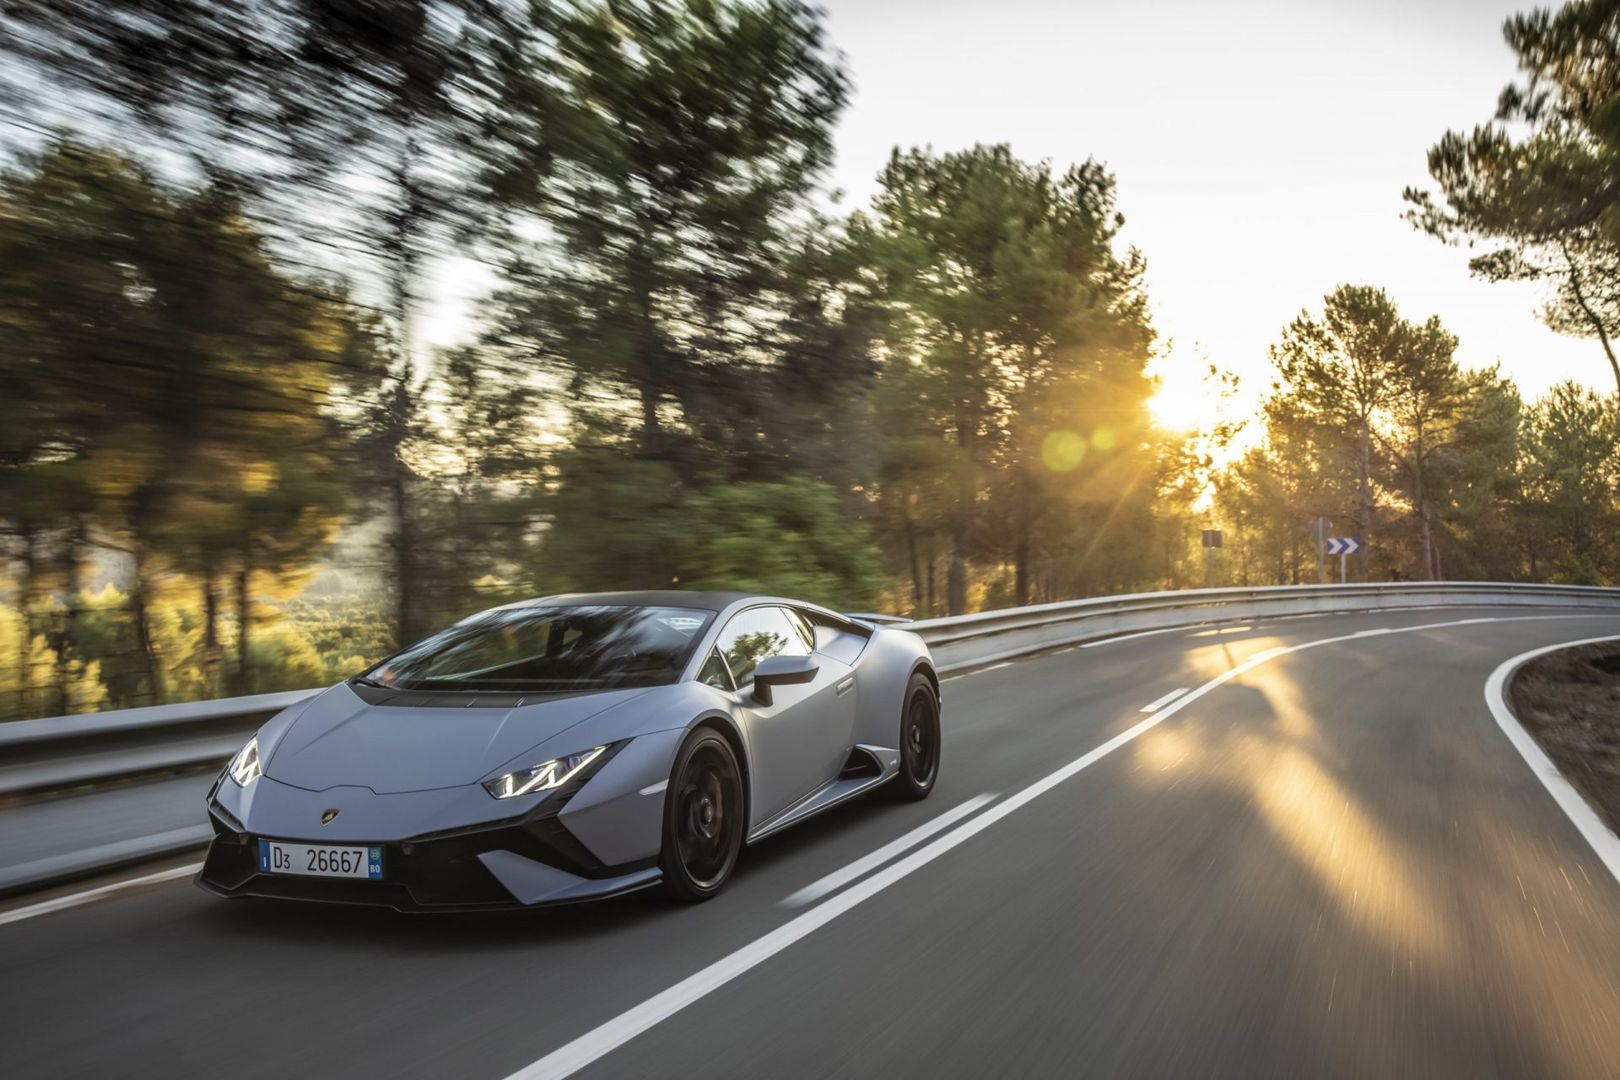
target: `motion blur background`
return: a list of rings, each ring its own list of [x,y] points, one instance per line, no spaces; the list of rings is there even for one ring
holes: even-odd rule
[[[789,2],[525,3],[514,0],[0,0],[0,718],[42,716],[330,683],[454,618],[514,598],[575,589],[738,586],[916,617],[1139,589],[1316,582],[1319,528],[1364,542],[1350,578],[1613,583],[1620,574],[1620,373],[1610,339],[1620,330],[1620,14],[1605,1],[1516,16],[1496,5],[1077,5],[839,4],[830,13]],[[1202,529],[1222,529],[1222,549],[1199,548]]]

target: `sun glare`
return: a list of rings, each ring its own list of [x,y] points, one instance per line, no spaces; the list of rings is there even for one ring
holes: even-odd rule
[[[1203,380],[1166,380],[1148,401],[1148,406],[1155,421],[1162,427],[1170,431],[1191,433],[1199,431],[1213,424],[1219,403],[1210,394],[1211,389]]]

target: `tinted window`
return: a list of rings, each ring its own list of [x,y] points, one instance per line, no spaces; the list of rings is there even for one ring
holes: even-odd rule
[[[712,650],[698,674],[698,681],[716,688],[729,691],[733,689],[733,683],[724,661],[718,651]]]
[[[754,670],[762,660],[779,655],[803,656],[809,653],[799,630],[791,621],[787,612],[778,607],[761,607],[747,610],[734,617],[721,634],[719,646],[739,687],[751,684]]]
[[[785,609],[793,626],[798,632],[807,649],[814,651],[816,638],[810,623],[802,613],[795,609]]]
[[[675,681],[684,669],[695,644],[713,616],[709,611],[672,608],[593,606],[547,606],[496,610],[468,619],[385,660],[362,676],[363,680],[394,689],[514,692],[653,686]]]

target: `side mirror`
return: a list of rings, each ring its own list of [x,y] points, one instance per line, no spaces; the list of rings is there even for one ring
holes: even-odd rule
[[[759,704],[767,706],[772,704],[772,687],[779,685],[802,684],[812,681],[820,668],[811,656],[774,656],[764,660],[755,669],[753,679],[753,698]]]

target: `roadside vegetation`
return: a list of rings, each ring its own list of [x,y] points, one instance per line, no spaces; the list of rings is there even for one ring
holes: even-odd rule
[[[1509,693],[1514,714],[1571,783],[1585,796],[1612,830],[1620,832],[1620,643],[1608,642],[1557,650],[1529,661],[1515,672]]]
[[[1149,254],[1123,245],[1115,179],[1104,163],[1027,161],[999,145],[895,149],[870,204],[843,212],[826,191],[835,125],[854,90],[816,11],[791,0],[523,4],[489,0],[52,1],[0,10],[0,718],[32,716],[321,684],[470,611],[523,596],[574,589],[735,586],[923,617],[1133,589],[1318,581],[1317,521],[1368,546],[1349,573],[1362,580],[1476,578],[1601,584],[1620,580],[1620,397],[1568,383],[1531,402],[1498,369],[1463,370],[1447,327],[1359,281],[1279,315],[1272,384],[1259,417],[1235,422],[1212,411],[1230,384],[1199,371],[1213,406],[1203,431],[1170,431],[1153,421],[1149,364],[1165,347],[1149,317]],[[1550,326],[1593,339],[1595,371],[1613,365],[1620,326],[1620,18],[1613,3],[1579,3],[1508,24],[1523,69],[1490,123],[1443,137],[1430,154],[1431,187],[1408,191],[1413,224],[1446,242],[1477,242],[1477,274],[1546,283]],[[438,351],[420,343],[436,290],[477,268],[491,278],[470,343]],[[1207,528],[1226,534],[1213,558],[1198,547]]]

